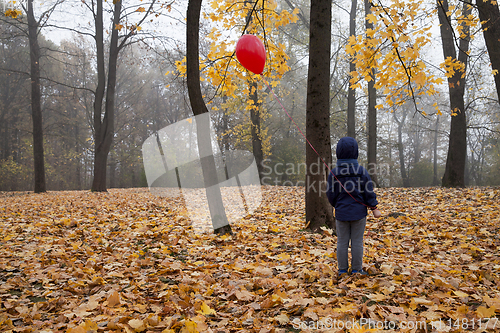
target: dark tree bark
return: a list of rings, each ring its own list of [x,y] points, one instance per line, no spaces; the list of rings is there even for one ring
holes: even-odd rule
[[[410,187],[410,184],[408,175],[406,169],[404,157],[404,146],[402,140],[402,131],[407,115],[408,112],[406,108],[403,110],[403,114],[401,120],[398,119],[395,113],[393,113],[393,117],[397,124],[398,128],[398,149],[400,168],[401,175],[403,182],[403,186],[406,187]]]
[[[254,155],[261,184],[262,184],[263,174],[263,158],[262,141],[261,128],[260,107],[258,99],[258,95],[257,90],[258,86],[256,82],[254,81],[250,83],[250,98],[253,102],[253,106],[250,112],[250,116],[252,124],[251,132],[252,140],[253,155]]]
[[[465,86],[465,76],[468,58],[467,52],[469,48],[470,34],[469,27],[463,23],[462,32],[467,36],[464,38],[460,38],[458,59],[455,47],[455,43],[449,17],[446,15],[448,8],[448,0],[437,0],[439,20],[444,58],[450,57],[464,64],[463,70],[457,70],[452,77],[448,78],[449,93],[450,99],[450,107],[452,115],[450,129],[449,144],[445,172],[442,181],[442,186],[447,187],[465,187],[466,139],[467,130],[466,127],[466,117],[464,100]],[[463,14],[467,16],[471,11],[471,6],[464,2]]]
[[[95,35],[97,54],[98,83],[94,103],[94,143],[95,147],[94,154],[94,176],[91,191],[106,192],[107,188],[106,180],[108,155],[113,141],[114,131],[115,96],[117,65],[117,61],[120,48],[118,45],[118,29],[113,29],[111,35],[108,64],[108,75],[106,83],[104,44],[103,5],[102,0],[98,0],[97,5],[95,19],[96,37]],[[122,1],[115,1],[114,8],[113,21],[112,26],[114,27],[119,24],[121,12]],[[102,111],[105,96],[104,116],[102,118]]]
[[[331,164],[330,115],[329,94],[330,76],[331,28],[331,0],[311,0],[310,26],[309,64],[308,71],[306,113],[306,138],[316,150],[315,152],[308,144],[306,148],[306,191],[305,195],[306,215],[306,220],[311,231],[318,231],[321,226],[328,225],[334,229],[333,210],[327,199],[325,190],[328,171],[319,157],[330,167]]]
[[[438,156],[438,140],[439,120],[439,115],[436,116],[436,121],[434,130],[433,149],[433,186],[435,186],[439,185],[438,174],[438,164],[437,160]]]
[[[498,2],[494,3],[490,0],[476,0],[480,21],[482,22],[483,34],[493,70],[497,70],[497,74],[494,76],[499,104],[500,102],[500,30],[500,12]]]
[[[96,44],[97,78],[98,81],[95,94],[93,119],[94,123],[94,176],[91,189],[93,191],[103,192],[107,191],[107,161],[114,135],[115,109],[115,100],[117,77],[118,56],[120,52],[127,44],[131,37],[137,34],[137,29],[129,29],[127,35],[119,36],[119,31],[116,27],[119,25],[122,18],[122,0],[114,1],[112,28],[108,54],[108,60],[107,73],[105,66],[105,53],[103,15],[103,0],[96,0],[95,7],[93,14],[96,32],[94,37]],[[140,26],[152,12],[156,0],[152,0],[143,17],[137,22],[136,26]]]
[[[46,192],[45,170],[44,163],[43,132],[42,114],[41,105],[40,71],[40,48],[38,42],[38,29],[39,25],[34,16],[33,5],[33,0],[28,0],[27,14],[28,24],[28,35],[30,50],[30,66],[31,88],[31,104],[33,131],[34,174],[34,192],[39,193]]]
[[[356,96],[356,92],[354,88],[353,89],[349,83],[348,94],[347,121],[347,136],[355,138],[356,133],[355,130],[355,118]],[[352,4],[350,14],[350,37],[356,37],[356,22],[357,4],[357,0],[352,0]],[[349,65],[349,71],[352,72],[356,71],[356,66],[354,60],[350,60]],[[351,75],[348,76],[351,78]]]
[[[225,211],[222,200],[216,168],[211,142],[210,133],[210,121],[208,116],[208,121],[196,121],[198,145],[200,156],[207,156],[200,159],[209,208],[215,233],[220,234],[228,234],[232,232]],[[195,116],[205,114],[209,112],[203,99],[200,82],[199,55],[199,23],[202,0],[189,0],[187,12],[187,50],[186,54],[187,80],[188,93],[192,109]]]
[[[367,123],[367,170],[372,180],[376,184],[378,184],[377,175],[377,118],[376,101],[375,74],[375,69],[372,67],[370,75],[372,79],[368,83],[368,100]],[[365,0],[365,14],[366,16],[371,13],[371,4],[370,0]],[[366,30],[373,29],[373,24],[367,19],[365,19],[365,24]]]

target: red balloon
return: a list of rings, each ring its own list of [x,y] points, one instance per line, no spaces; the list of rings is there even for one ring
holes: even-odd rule
[[[236,45],[236,56],[240,63],[247,69],[256,74],[262,74],[265,65],[266,59],[266,53],[264,45],[262,41],[258,37],[248,34],[246,34],[240,37]]]

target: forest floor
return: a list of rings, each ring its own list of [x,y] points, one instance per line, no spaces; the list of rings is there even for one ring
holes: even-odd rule
[[[154,196],[146,189],[113,189],[106,193],[92,193],[88,191],[68,191],[39,194],[15,192],[0,192],[0,332],[370,332],[499,332],[500,328],[497,318],[500,314],[500,188],[443,189],[439,188],[400,188],[378,189],[377,193],[383,217],[376,220],[370,215],[365,234],[365,265],[371,276],[349,275],[337,278],[336,239],[326,228],[322,233],[305,232],[303,188],[265,186],[263,190],[263,202],[257,210],[232,226],[233,236],[218,236],[194,231],[181,199]],[[389,217],[396,211],[406,216]]]

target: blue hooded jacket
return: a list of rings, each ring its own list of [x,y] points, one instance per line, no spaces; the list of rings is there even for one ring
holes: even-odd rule
[[[338,221],[357,221],[367,216],[367,207],[362,204],[374,208],[378,204],[374,190],[373,183],[366,169],[358,164],[358,145],[356,139],[349,137],[344,137],[339,140],[336,150],[337,162],[337,167],[333,169],[328,178],[327,197],[331,205],[335,207],[335,216]]]

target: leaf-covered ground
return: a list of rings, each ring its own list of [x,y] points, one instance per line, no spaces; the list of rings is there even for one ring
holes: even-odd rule
[[[365,268],[372,274],[367,277],[357,275],[338,278],[336,264],[336,238],[326,230],[320,235],[304,231],[303,188],[264,187],[264,201],[257,211],[233,226],[234,236],[194,233],[180,199],[155,197],[146,189],[111,190],[107,193],[92,193],[84,191],[50,192],[45,194],[21,193],[0,193],[0,332],[306,332],[310,331],[339,332],[409,332],[500,331],[496,318],[500,313],[500,243],[498,239],[500,218],[500,190],[491,188],[445,189],[432,188],[410,189],[380,189],[377,193],[384,216],[377,220],[369,218],[365,239]]]

